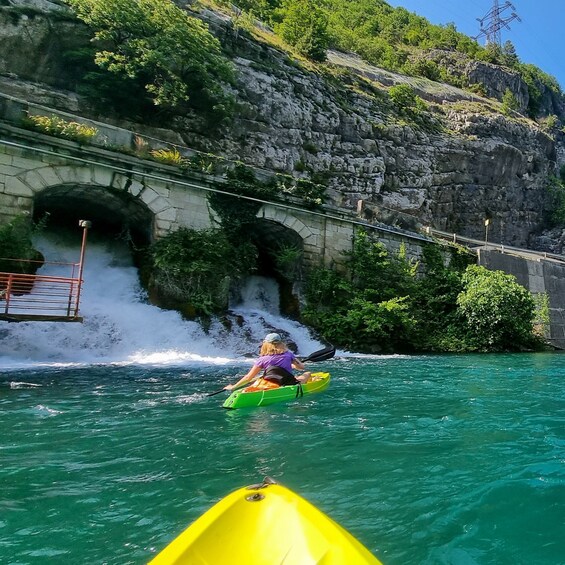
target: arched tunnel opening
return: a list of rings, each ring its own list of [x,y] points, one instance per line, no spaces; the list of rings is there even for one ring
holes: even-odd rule
[[[300,235],[293,230],[273,221],[264,219],[257,219],[250,235],[252,241],[258,249],[257,275],[275,279],[279,285],[280,293],[280,310],[282,314],[292,317],[298,317],[300,312],[298,297],[295,292],[294,283],[301,280],[302,266],[303,241]]]
[[[153,213],[141,202],[129,194],[114,191],[89,185],[62,185],[46,189],[35,197],[33,211],[33,222],[45,222],[47,229],[76,229],[80,220],[88,220],[92,222],[92,229],[94,233],[113,238],[123,238],[129,242],[133,250],[146,247],[152,240]]]

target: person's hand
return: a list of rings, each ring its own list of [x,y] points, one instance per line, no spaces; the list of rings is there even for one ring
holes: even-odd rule
[[[234,387],[234,385],[226,385],[224,388],[224,390],[228,390],[229,391],[233,389]]]

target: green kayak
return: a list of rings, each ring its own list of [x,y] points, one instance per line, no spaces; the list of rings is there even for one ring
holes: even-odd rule
[[[224,402],[223,407],[229,409],[263,406],[294,399],[300,398],[307,395],[323,391],[329,386],[330,380],[330,373],[313,373],[310,381],[301,385],[300,384],[260,390],[252,386],[239,390],[234,391]]]

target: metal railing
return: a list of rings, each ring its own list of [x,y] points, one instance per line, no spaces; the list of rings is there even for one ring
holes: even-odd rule
[[[0,272],[0,320],[15,321],[82,321],[79,312],[81,290],[83,281],[82,277],[87,231],[90,226],[90,222],[82,220],[78,223],[83,229],[83,234],[79,263],[67,263],[27,260],[8,258],[0,258],[3,264],[14,263],[14,270],[20,270],[34,271],[40,266],[53,266],[60,270],[68,270],[70,276],[63,276],[8,272]]]
[[[421,231],[430,236],[448,241],[454,243],[459,243],[470,248],[481,249],[487,251],[491,251],[495,250],[501,253],[523,257],[523,258],[537,261],[546,260],[561,263],[565,263],[565,256],[559,254],[542,251],[537,251],[508,245],[479,239],[471,238],[439,230],[429,227],[425,227]]]
[[[74,275],[78,264],[72,264],[72,276],[68,277],[28,274],[21,274],[0,272],[0,312],[5,319],[68,319],[68,321],[78,321],[80,290],[82,281]]]

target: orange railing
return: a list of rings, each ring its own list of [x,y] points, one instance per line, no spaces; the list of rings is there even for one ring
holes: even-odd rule
[[[0,272],[0,320],[17,321],[82,321],[79,312],[84,256],[87,230],[90,226],[90,222],[80,220],[80,225],[83,229],[83,236],[79,263],[69,263],[41,262],[17,259],[0,259],[4,263],[13,261],[14,270],[22,270],[33,271],[40,266],[57,266],[57,270],[68,269],[70,276],[61,276],[17,273],[13,272]],[[28,269],[22,269],[24,264],[29,265]]]
[[[78,264],[70,264],[72,271],[71,277],[10,273],[0,272],[0,315],[3,314],[4,319],[49,319],[56,318],[72,320],[78,320],[80,291],[82,281],[74,275]]]

